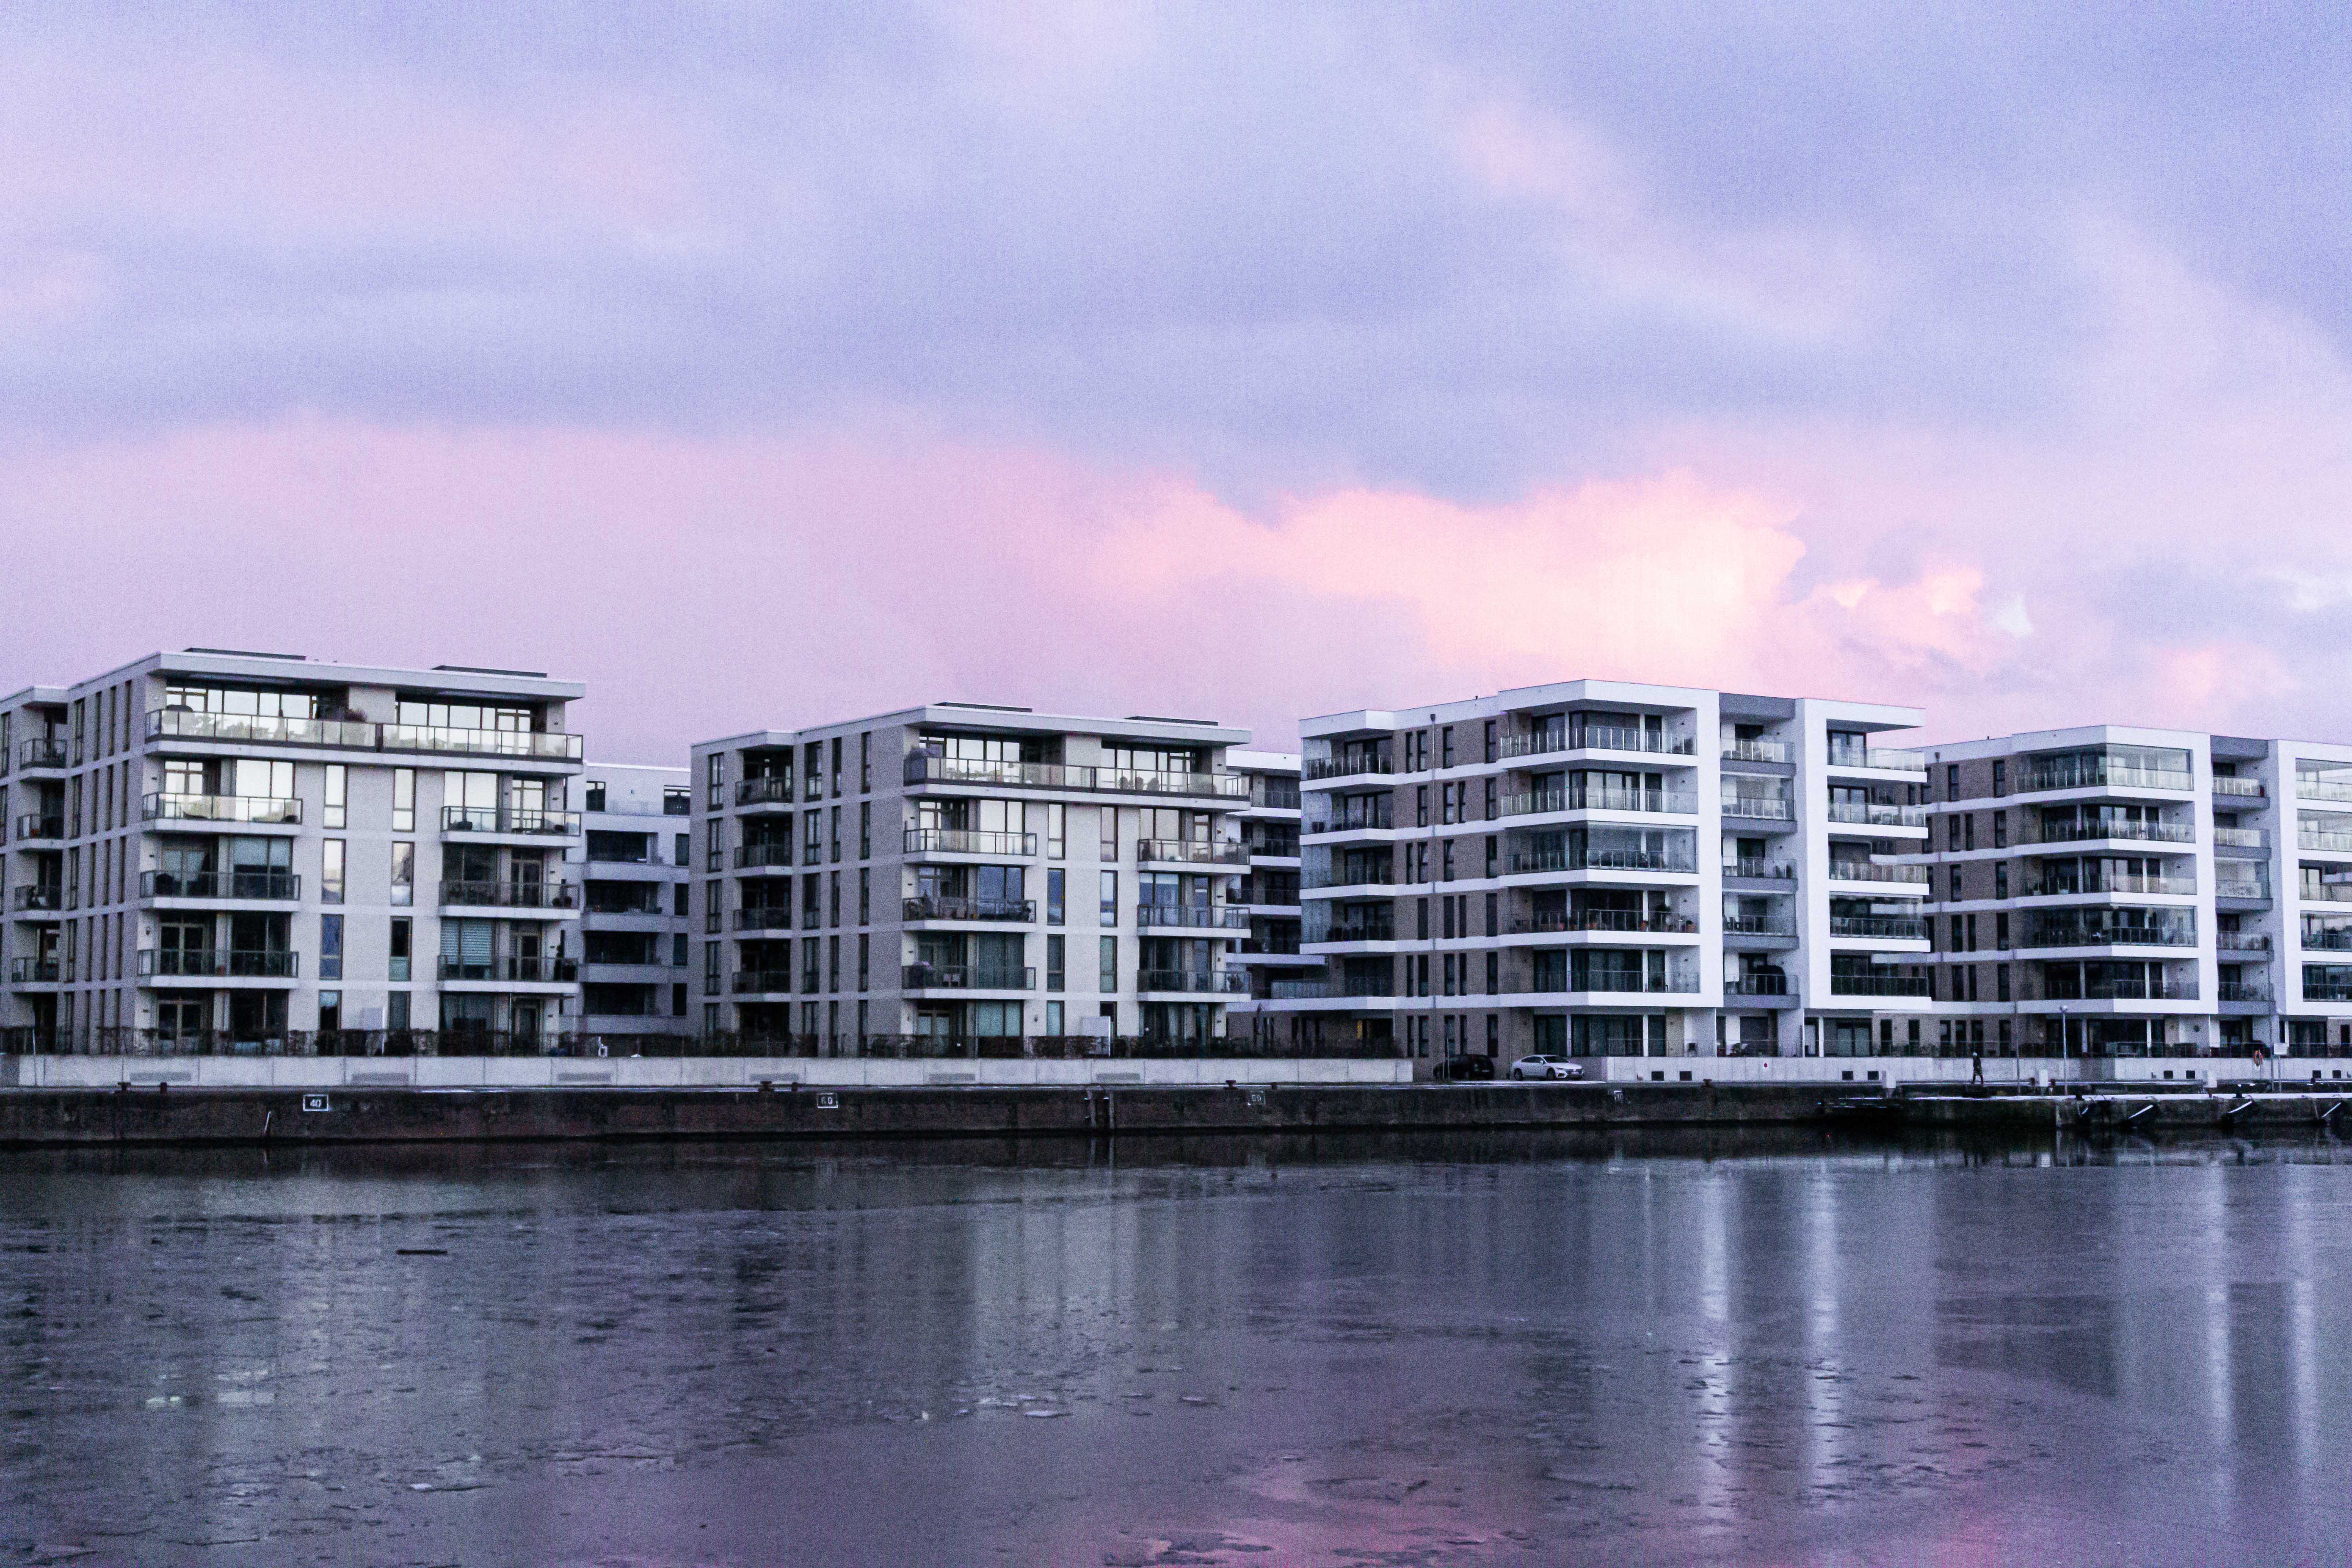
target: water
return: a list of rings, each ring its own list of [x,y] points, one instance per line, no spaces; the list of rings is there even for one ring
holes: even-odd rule
[[[940,1145],[7,1157],[0,1173],[0,1563],[1423,1564],[2330,1563],[2352,1560],[2352,1169],[2331,1142],[2048,1150],[1516,1138]]]

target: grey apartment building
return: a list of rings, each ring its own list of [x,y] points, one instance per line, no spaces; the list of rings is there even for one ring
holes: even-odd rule
[[[1303,1049],[1316,1043],[1311,1020],[1266,1007],[1276,984],[1318,979],[1326,970],[1323,956],[1302,951],[1300,892],[1300,758],[1298,754],[1235,750],[1228,753],[1227,767],[1248,781],[1249,797],[1238,815],[1249,869],[1234,896],[1247,916],[1248,931],[1232,942],[1226,963],[1242,973],[1248,990],[1235,993],[1228,1005],[1228,1034],[1262,1048],[1278,1046]]]
[[[690,1033],[688,902],[691,858],[691,794],[686,767],[589,762],[582,777],[580,957],[581,1012],[578,1027],[585,1044],[622,1051]]]
[[[562,870],[581,842],[567,788],[580,768],[580,738],[563,721],[583,688],[533,673],[460,668],[395,669],[223,649],[154,654],[76,685],[30,688],[0,700],[0,897],[5,897],[5,1026],[15,1038],[40,1049],[266,1047],[300,1032],[437,1030],[490,1042],[551,1041],[577,1014],[576,890]]]
[[[1921,721],[1916,710],[1613,682],[1571,681],[1412,709],[1330,714],[1303,723],[1302,950],[1327,962],[1323,975],[1271,981],[1262,1010],[1304,1018],[1328,1040],[1389,1041],[1417,1060],[1456,1055],[1864,1055],[1923,1047],[1931,1004],[1925,915],[1926,760],[1879,740]]]
[[[1930,875],[1937,1044],[1955,1052],[2098,1058],[2271,1053],[2295,1058],[2352,1055],[2352,747],[2118,726],[2089,726],[1939,746],[1927,753],[1936,803],[1929,842],[1907,860]]]
[[[976,1042],[1011,1037],[1141,1036],[1187,1042],[1223,1036],[1227,1003],[1247,984],[1226,953],[1251,921],[1233,895],[1250,867],[1237,818],[1250,802],[1250,781],[1225,765],[1247,731],[1183,720],[1079,718],[977,704],[937,703],[844,723],[738,735],[693,747],[695,991],[703,1032],[803,1041],[838,1051],[885,1036]]]

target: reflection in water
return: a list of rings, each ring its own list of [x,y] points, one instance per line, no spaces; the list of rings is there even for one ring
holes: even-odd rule
[[[1864,1145],[1696,1133],[573,1149],[90,1153],[0,1160],[0,1561],[1242,1563],[2214,1562],[2349,1557],[2352,1175],[2333,1144],[2022,1148]]]

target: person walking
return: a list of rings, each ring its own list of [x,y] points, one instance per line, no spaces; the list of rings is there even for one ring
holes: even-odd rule
[[[1982,1053],[1979,1048],[1972,1054],[1972,1066],[1971,1087],[1982,1087],[1985,1082]]]

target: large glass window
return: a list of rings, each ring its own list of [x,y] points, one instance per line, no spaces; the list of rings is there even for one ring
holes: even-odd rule
[[[345,863],[346,841],[341,839],[328,839],[323,842],[320,898],[323,903],[342,903],[345,898],[346,869]]]
[[[310,693],[188,685],[166,685],[163,702],[167,709],[185,709],[193,711],[268,718],[313,719],[319,716],[319,699]]]
[[[526,732],[534,728],[530,709],[423,700],[400,699],[396,704],[395,721],[401,725],[448,729]]]
[[[328,828],[341,828],[347,826],[347,790],[348,768],[344,764],[331,763],[325,766],[325,781],[321,825]]]

